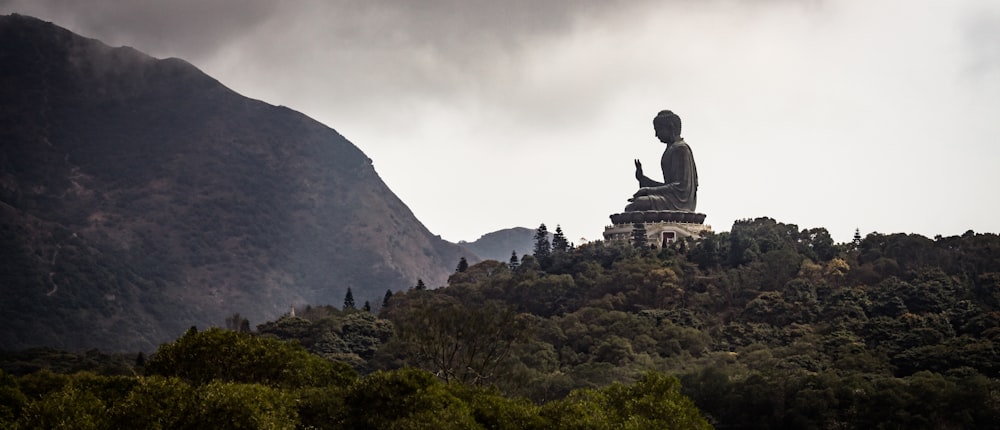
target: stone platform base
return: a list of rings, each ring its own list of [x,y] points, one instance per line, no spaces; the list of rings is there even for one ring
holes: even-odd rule
[[[612,223],[616,225],[621,224],[667,222],[683,223],[702,224],[706,218],[706,214],[682,211],[639,211],[627,212],[610,215]]]
[[[707,215],[698,213],[674,211],[645,211],[643,212],[627,212],[610,216],[614,224],[606,227],[603,234],[605,242],[621,242],[628,243],[631,239],[633,229],[636,223],[642,224],[646,232],[647,243],[659,247],[687,237],[699,238],[703,233],[711,231],[711,226],[702,224]]]

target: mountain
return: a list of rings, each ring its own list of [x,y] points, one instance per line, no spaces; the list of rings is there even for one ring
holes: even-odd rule
[[[68,349],[153,350],[158,343],[174,338],[189,326],[221,325],[235,311],[257,323],[285,313],[291,305],[341,303],[349,287],[358,303],[380,300],[387,289],[404,289],[421,278],[429,285],[443,285],[458,260],[469,252],[430,233],[385,185],[364,153],[334,130],[298,112],[241,96],[181,59],[156,59],[128,47],[113,48],[30,16],[0,16],[0,251],[3,263],[0,267],[0,349],[46,346]]]
[[[460,241],[459,244],[483,259],[506,262],[510,259],[512,251],[517,253],[518,257],[533,253],[535,230],[522,227],[515,227],[500,230],[485,234],[475,241],[471,242]]]

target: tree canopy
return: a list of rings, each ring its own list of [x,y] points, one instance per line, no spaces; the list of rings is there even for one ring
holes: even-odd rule
[[[137,368],[135,355],[73,354],[47,350],[0,354],[0,428],[55,427],[66,421],[83,428],[185,428],[232,414],[234,422],[259,422],[277,428],[709,428],[991,428],[999,421],[1000,359],[995,342],[1000,331],[1000,236],[976,233],[930,239],[916,235],[871,233],[857,241],[837,245],[823,228],[802,229],[767,218],[738,221],[731,230],[656,251],[596,242],[549,254],[543,266],[534,255],[525,255],[517,265],[487,260],[452,274],[446,286],[388,293],[377,315],[363,310],[318,306],[259,325],[253,334],[224,329],[192,330],[162,347]]]

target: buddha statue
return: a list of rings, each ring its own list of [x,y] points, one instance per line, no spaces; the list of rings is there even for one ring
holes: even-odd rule
[[[635,162],[635,176],[639,183],[640,189],[632,196],[624,212],[651,211],[673,211],[694,212],[696,207],[696,197],[698,185],[698,174],[691,149],[681,136],[681,122],[680,117],[668,110],[663,110],[656,115],[653,122],[656,137],[666,145],[660,163],[664,178],[663,182],[658,182],[644,175],[641,163],[637,158]]]

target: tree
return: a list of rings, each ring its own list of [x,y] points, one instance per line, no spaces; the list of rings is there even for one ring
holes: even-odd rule
[[[466,306],[458,300],[448,296],[435,294],[410,297],[393,308],[389,317],[397,329],[399,344],[414,364],[431,371],[444,381],[455,381],[472,384],[489,385],[501,378],[500,371],[514,344],[527,336],[528,322],[511,308],[500,302],[492,300],[473,306]]]
[[[483,428],[477,424],[467,404],[447,390],[448,385],[442,383],[428,372],[416,369],[401,369],[393,371],[378,371],[366,376],[356,384],[350,387],[345,397],[341,420],[344,424],[335,428],[368,429],[464,429]]]
[[[255,384],[240,384],[214,381],[206,385],[198,387],[192,413],[187,419],[193,424],[190,428],[244,428],[293,429],[297,420],[295,400],[289,392]]]
[[[108,411],[107,405],[91,391],[79,388],[71,384],[31,402],[24,410],[20,419],[20,428],[41,428],[54,429],[58,428],[87,429],[95,429],[110,428],[107,421]]]
[[[391,299],[393,295],[392,291],[387,289],[387,290],[384,296],[382,304],[382,309],[386,309],[389,307]]]
[[[428,289],[427,288],[423,280],[419,278],[418,277],[417,285],[416,283],[415,289],[419,291],[424,290]]]
[[[243,324],[244,319],[238,312],[226,318],[226,328],[230,330],[236,331],[240,330],[240,329]]]
[[[371,312],[371,306],[369,302],[370,301],[365,301],[362,309],[366,312]]]
[[[632,230],[631,235],[631,241],[634,248],[641,249],[647,249],[648,245],[646,235],[646,231],[645,227],[643,223],[635,223]]]
[[[535,242],[533,255],[534,255],[536,259],[541,260],[547,259],[551,253],[551,245],[548,236],[547,228],[543,222],[536,230],[534,238]]]
[[[835,257],[837,253],[833,240],[828,231],[824,228],[813,228],[811,229],[805,229],[800,232],[800,241],[803,246],[800,252],[818,261],[828,261]]]
[[[463,257],[465,256],[461,257],[457,266],[456,271],[458,273],[464,272],[468,269],[469,265],[465,257]]]
[[[111,411],[111,425],[107,428],[130,429],[159,429],[194,428],[199,424],[198,417],[194,412],[197,405],[195,398],[197,394],[195,388],[176,377],[149,376],[139,379],[134,387]]]
[[[19,415],[22,409],[28,402],[28,398],[19,390],[17,381],[10,375],[6,374],[0,369],[0,425],[4,428],[11,428],[15,417]]]
[[[350,310],[355,309],[355,303],[352,291],[350,287],[348,287],[344,300],[344,304],[343,309],[346,310]]]
[[[535,256],[529,254],[522,257],[519,265],[517,273],[525,274],[526,273],[532,273],[541,270],[541,267],[538,260]]]
[[[218,328],[211,328],[201,332],[189,331],[174,342],[163,344],[146,362],[145,374],[178,377],[195,385],[203,385],[215,380],[293,388],[308,386],[323,386],[329,384],[346,385],[356,378],[355,372],[347,364],[331,362],[309,353],[297,342],[287,342],[272,338],[240,333]]]
[[[558,253],[562,253],[566,252],[569,248],[569,244],[564,234],[561,229],[561,225],[557,225],[555,232],[552,239],[552,252]]]
[[[509,267],[512,271],[516,270],[519,266],[520,264],[516,251],[512,251],[511,257],[509,261]]]
[[[547,403],[542,408],[541,415],[549,421],[547,428],[554,428],[677,429],[708,429],[712,428],[689,398],[680,393],[680,384],[676,378],[654,372],[650,372],[630,386],[617,383],[598,390],[590,389],[575,390],[564,399]]]

